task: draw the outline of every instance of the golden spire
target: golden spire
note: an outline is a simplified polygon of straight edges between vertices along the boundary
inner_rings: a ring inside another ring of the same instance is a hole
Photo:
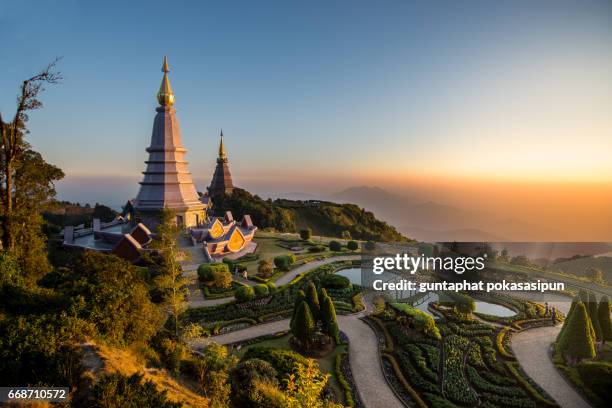
[[[161,106],[172,106],[174,103],[175,97],[170,84],[168,77],[169,68],[166,55],[164,57],[162,71],[164,74],[161,85],[159,91],[157,95],[157,100]]]
[[[219,159],[225,159],[227,158],[224,146],[223,137],[223,132],[221,128],[220,138],[219,153]]]

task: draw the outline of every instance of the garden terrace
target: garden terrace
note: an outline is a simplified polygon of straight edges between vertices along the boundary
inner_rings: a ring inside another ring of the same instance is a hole
[[[432,407],[514,407],[519,408],[556,406],[551,398],[546,394],[521,371],[511,353],[502,354],[501,350],[505,350],[504,337],[515,329],[495,327],[432,303],[431,305],[443,318],[436,323],[442,337],[440,341],[424,336],[415,336],[414,329],[402,324],[400,317],[404,308],[395,304],[387,306],[370,319],[372,327],[376,329],[387,348],[383,352],[387,375],[396,377],[388,381],[404,399],[420,405],[418,401]],[[516,301],[514,306],[523,310],[531,305]]]
[[[318,267],[293,279],[289,284],[281,286],[272,294],[268,296],[241,303],[236,301],[214,306],[188,309],[184,316],[186,320],[197,323],[208,329],[220,324],[222,328],[237,321],[242,323],[248,321],[253,322],[252,324],[261,323],[285,318],[290,316],[293,308],[296,295],[299,290],[305,290],[310,281],[317,279],[324,275],[333,273],[337,270],[353,264],[349,261],[340,261]],[[350,290],[330,293],[339,314],[355,311],[363,307],[359,294],[361,290],[358,286],[351,286]]]

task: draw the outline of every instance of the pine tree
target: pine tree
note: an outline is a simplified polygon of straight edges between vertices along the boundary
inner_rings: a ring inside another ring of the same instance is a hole
[[[612,327],[610,315],[610,305],[607,296],[602,296],[598,308],[598,319],[601,329],[602,335],[601,339],[604,344],[608,340],[612,340]]]
[[[592,325],[589,318],[584,303],[578,302],[575,306],[574,311],[565,323],[567,327],[558,343],[558,347],[564,356],[577,359],[592,358],[595,356],[595,349]]]
[[[565,317],[565,321],[557,337],[557,342],[559,343],[565,332],[567,327],[567,323],[569,322],[570,318],[573,313],[575,309],[576,304],[580,301],[581,301],[580,296],[575,296],[572,301],[570,308],[566,316]]]
[[[319,299],[324,299],[328,294],[325,288],[323,287],[321,287],[319,291]]]
[[[595,337],[597,341],[601,341],[602,337],[602,332],[600,324],[598,318],[598,310],[596,296],[591,292],[589,293],[588,314],[590,319],[595,333]]]
[[[303,300],[296,309],[291,330],[293,335],[300,343],[302,345],[308,348],[311,339],[315,330],[315,322],[307,302]]]
[[[323,332],[333,338],[337,342],[339,342],[339,330],[337,322],[336,311],[332,300],[329,296],[323,297],[321,312],[321,316]]]
[[[306,300],[306,296],[303,290],[299,290],[297,293],[296,298],[293,309],[292,317],[290,323],[290,327],[292,331],[295,318],[295,315],[299,305],[304,301]]]
[[[320,305],[317,291],[316,287],[313,282],[310,282],[306,291],[306,298],[309,307],[311,311],[313,317],[317,322],[320,318]]]

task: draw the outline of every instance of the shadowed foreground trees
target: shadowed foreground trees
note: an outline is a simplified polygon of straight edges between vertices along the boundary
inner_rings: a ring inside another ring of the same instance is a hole
[[[23,181],[23,175],[29,172],[38,172],[37,163],[28,163],[28,153],[32,152],[29,145],[25,139],[28,130],[26,126],[29,119],[28,112],[41,108],[43,103],[38,99],[40,94],[44,89],[44,84],[57,84],[62,78],[60,73],[54,71],[57,60],[55,60],[44,69],[35,75],[23,81],[19,89],[15,114],[10,121],[6,122],[0,113],[0,202],[2,213],[0,227],[2,234],[0,238],[4,249],[13,250],[18,239],[18,235],[15,230],[19,224],[15,218],[14,210],[19,208],[15,200],[23,194],[22,189],[28,183]],[[16,182],[20,179],[21,174],[21,183]]]

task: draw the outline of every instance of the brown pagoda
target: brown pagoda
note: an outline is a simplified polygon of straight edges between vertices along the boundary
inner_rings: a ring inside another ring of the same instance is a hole
[[[224,146],[223,135],[223,131],[221,130],[220,136],[219,155],[217,159],[217,163],[211,184],[208,188],[209,195],[212,197],[220,193],[231,194],[234,188],[229,168],[228,161]]]

